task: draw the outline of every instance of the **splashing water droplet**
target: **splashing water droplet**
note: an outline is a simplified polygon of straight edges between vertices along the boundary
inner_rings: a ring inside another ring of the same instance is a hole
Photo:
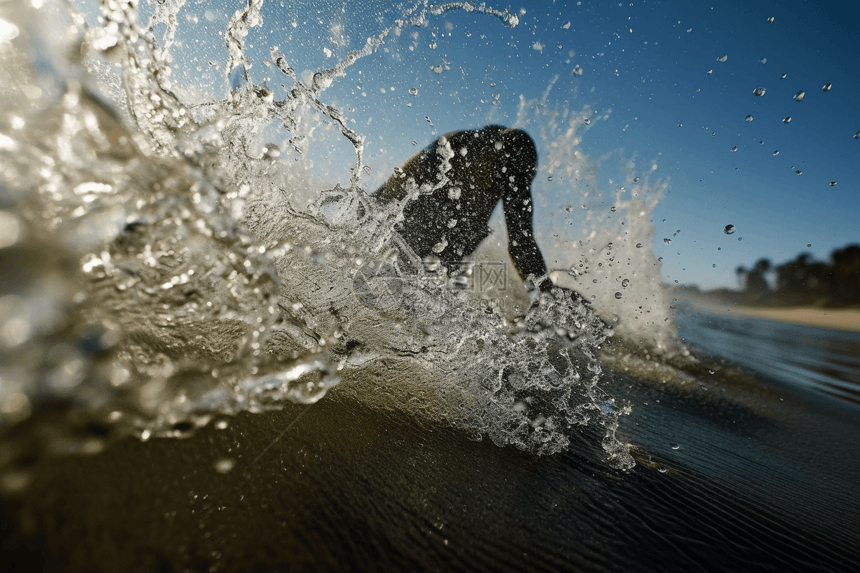
[[[573,208],[572,206],[566,206],[565,205],[564,210],[569,213],[572,212]]]
[[[853,137],[855,139],[860,139],[860,131],[856,132]]]
[[[683,125],[684,124],[680,123],[679,122],[678,127],[682,127]]]
[[[779,154],[779,150],[775,150],[773,153],[773,156],[777,156]]]
[[[760,63],[765,64],[767,63],[767,58],[763,58],[759,60]]]
[[[780,76],[780,79],[786,79],[787,75],[788,74],[784,73]]]
[[[832,83],[827,82],[822,88],[822,91],[826,92],[831,90],[832,84]]]
[[[640,243],[638,243],[634,246],[636,246],[636,248],[642,248],[642,244]]]
[[[753,116],[749,115],[748,114],[745,118],[746,123],[747,122],[749,122],[753,121]]]
[[[756,96],[763,96],[767,90],[763,87],[758,87],[754,89],[753,94]]]
[[[216,422],[215,427],[220,430],[223,430],[227,428],[229,424],[226,420],[218,420],[220,421]]]
[[[228,473],[232,470],[235,465],[236,461],[230,458],[224,458],[217,461],[214,465],[215,470],[220,473],[224,474]]]
[[[622,293],[620,292],[616,292],[614,296],[615,296],[616,299],[621,299],[622,297]]]
[[[728,235],[735,233],[735,229],[734,225],[730,224],[724,227],[724,233]]]
[[[737,146],[734,146],[731,150],[731,152],[737,152],[738,149]]]
[[[616,212],[616,208],[617,207],[613,206],[610,208],[611,212]]]
[[[623,288],[626,288],[630,283],[629,279],[623,279],[621,284]]]
[[[801,175],[802,173],[802,171],[800,170],[795,170],[795,172],[797,175]]]
[[[574,69],[572,71],[572,75],[575,76],[580,76],[584,73],[583,72],[582,68],[578,65],[576,65]]]
[[[418,91],[417,88],[413,87],[412,87],[408,90],[411,95],[417,95]]]
[[[787,124],[791,122],[791,118],[790,116],[786,116],[782,121]]]
[[[727,55],[724,55],[724,56],[717,58],[717,62],[718,61],[722,63],[727,61]]]
[[[664,238],[664,243],[668,245],[672,243],[671,239],[667,238]]]
[[[680,449],[680,445],[676,444],[672,444],[671,447],[672,450],[676,450]]]
[[[774,22],[775,17],[772,16],[772,17],[767,18],[767,22],[772,23]]]
[[[799,91],[795,96],[795,101],[798,102],[802,101],[805,96],[805,92],[803,91]]]
[[[413,141],[410,143],[414,146],[418,145],[417,144],[417,141]]]
[[[640,180],[640,178],[638,177],[634,177],[633,180],[634,183],[638,183]]]
[[[706,75],[710,75],[714,72],[713,71],[712,69],[708,71]]]
[[[837,185],[837,181],[832,181],[828,184],[832,187],[833,187]]]
[[[553,177],[552,176],[548,176],[546,180],[550,182],[553,181]]]

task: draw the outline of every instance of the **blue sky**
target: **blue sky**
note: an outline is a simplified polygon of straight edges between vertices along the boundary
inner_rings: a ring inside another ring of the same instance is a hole
[[[358,62],[323,95],[356,122],[351,126],[367,137],[367,162],[374,170],[364,183],[372,189],[405,158],[443,132],[516,120],[520,97],[535,99],[556,79],[544,106],[578,113],[587,105],[599,120],[582,132],[579,150],[600,163],[599,182],[607,201],[620,180],[622,160],[636,157],[637,168],[670,182],[664,198],[651,214],[656,228],[655,255],[663,257],[665,280],[711,287],[736,285],[735,267],[766,256],[779,263],[805,250],[822,259],[833,249],[860,240],[859,141],[852,136],[860,130],[860,4],[828,1],[749,2],[735,1],[715,3],[639,0],[632,2],[537,2],[497,5],[519,15],[519,25],[511,29],[494,17],[457,10],[430,17],[424,25],[390,33],[382,50]],[[270,45],[278,45],[297,72],[326,68],[395,22],[401,11],[387,2],[265,2],[263,28],[251,30],[247,40],[253,81],[275,88],[285,80],[264,64]],[[180,14],[179,42],[174,51],[177,75],[205,91],[224,94],[222,30],[240,2],[189,2]],[[326,178],[345,183],[351,159],[348,145],[334,137],[316,147],[317,165]],[[536,185],[544,210],[556,210],[565,204],[578,204],[579,187],[558,179]],[[537,210],[538,225],[556,225],[557,217]],[[736,226],[733,236],[722,233],[727,223]],[[752,93],[757,86],[767,90],[760,98]],[[802,89],[806,94],[800,103],[793,98]],[[182,17],[197,16],[192,26]],[[571,74],[577,64],[583,75]]]

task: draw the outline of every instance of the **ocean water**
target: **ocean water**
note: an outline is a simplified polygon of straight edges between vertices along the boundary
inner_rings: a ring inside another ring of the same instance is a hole
[[[858,474],[850,446],[857,434],[854,404],[806,405],[798,395],[721,361],[721,357],[790,383],[779,346],[760,345],[773,363],[746,356],[695,319],[676,325],[670,291],[662,286],[651,215],[667,186],[630,159],[618,185],[604,189],[597,164],[577,147],[600,116],[553,95],[554,79],[536,99],[520,98],[512,123],[529,131],[544,151],[534,193],[557,207],[539,221],[537,235],[558,284],[579,290],[589,305],[553,294],[531,299],[504,264],[506,238],[500,225],[457,281],[444,275],[444,261],[419,261],[393,230],[404,205],[374,208],[367,195],[393,171],[393,152],[363,133],[380,112],[359,104],[367,91],[395,92],[387,55],[398,40],[408,52],[412,31],[454,12],[481,18],[502,30],[519,25],[518,14],[480,4],[375,6],[374,18],[351,18],[331,9],[315,20],[313,3],[286,7],[257,0],[234,6],[168,0],[149,3],[3,3],[0,15],[0,209],[3,283],[0,295],[0,425],[4,547],[15,564],[85,570],[100,562],[112,569],[482,569],[613,570],[758,565],[772,569],[832,569],[857,560],[856,503],[847,493]],[[803,380],[819,360],[845,364],[843,395],[856,378],[850,347],[838,358],[810,351]],[[418,150],[438,136],[433,117],[425,116]],[[541,181],[567,181],[561,194],[544,198]],[[313,35],[327,34],[335,53],[310,49]],[[446,60],[430,58],[428,75],[445,72]]]

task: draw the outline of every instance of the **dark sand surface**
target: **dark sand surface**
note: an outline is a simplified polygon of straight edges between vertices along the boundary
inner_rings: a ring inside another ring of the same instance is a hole
[[[379,410],[334,389],[272,444],[305,408],[291,405],[278,412],[238,415],[221,431],[212,423],[188,439],[120,440],[97,455],[36,460],[29,487],[0,501],[4,570],[123,571],[244,571],[248,570],[381,571],[679,571],[702,570],[821,571],[860,570],[860,468],[857,411],[835,400],[745,378],[713,377],[705,384],[671,385],[612,375],[615,394],[629,397],[635,412],[622,420],[621,439],[634,444],[638,465],[626,474],[601,463],[600,429],[580,431],[567,454],[541,458],[485,441],[470,441],[461,431]],[[215,470],[218,460],[236,460],[227,474]]]

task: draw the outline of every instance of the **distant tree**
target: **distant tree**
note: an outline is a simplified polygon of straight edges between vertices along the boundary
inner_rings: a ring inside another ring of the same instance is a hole
[[[835,250],[831,253],[832,279],[832,293],[834,303],[844,305],[860,303],[860,244],[852,244]]]
[[[756,262],[752,270],[747,273],[745,285],[745,291],[763,295],[769,290],[769,285],[766,279],[765,275],[771,268],[772,264],[769,259],[763,258]]]
[[[810,253],[800,253],[793,259],[776,266],[767,258],[758,259],[751,269],[739,265],[735,270],[739,283],[740,291],[735,294],[736,300],[748,303],[791,305],[810,304],[832,306],[839,306],[860,304],[860,244],[851,244],[831,252],[830,263],[814,260]],[[767,279],[768,273],[773,273],[773,289]]]
[[[745,277],[749,271],[742,265],[735,268],[735,272],[738,278],[739,289],[743,290],[745,287]]]

